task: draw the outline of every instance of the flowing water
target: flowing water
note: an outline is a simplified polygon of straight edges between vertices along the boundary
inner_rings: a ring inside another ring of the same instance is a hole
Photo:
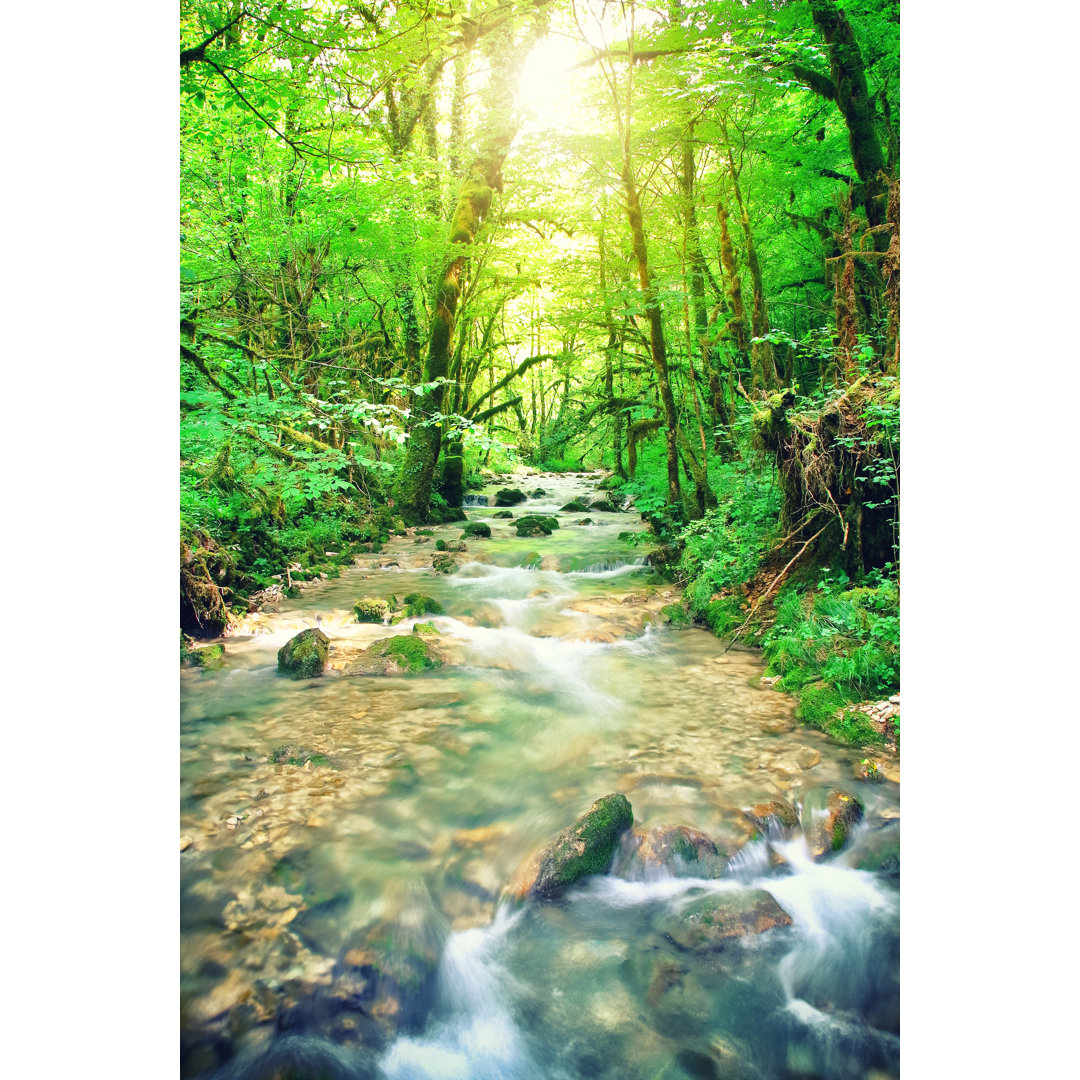
[[[227,642],[224,668],[182,672],[181,755],[181,920],[182,1075],[237,1078],[360,1077],[518,1080],[681,1077],[876,1078],[899,1075],[898,878],[853,868],[860,849],[898,827],[899,785],[856,780],[864,750],[841,746],[794,721],[790,699],[761,685],[761,660],[698,629],[674,630],[656,616],[678,594],[656,578],[626,534],[643,529],[636,513],[559,513],[573,495],[595,496],[595,477],[532,476],[514,486],[548,490],[512,512],[555,514],[563,525],[550,536],[520,539],[493,506],[468,505],[469,519],[491,524],[492,539],[469,539],[450,576],[431,571],[434,538],[457,540],[461,524],[437,526],[431,538],[404,537],[274,612],[256,614]],[[735,854],[720,878],[629,874],[588,879],[557,902],[521,906],[500,897],[521,861],[611,791],[627,795],[637,826],[686,825]],[[390,627],[354,622],[356,599],[417,591],[438,599],[447,613],[432,617],[448,666],[413,676],[363,677],[343,674],[349,655],[380,637],[411,632],[415,618]],[[857,793],[867,810],[851,845],[822,862],[811,861],[801,834],[762,833],[743,811],[768,799],[799,804],[811,788],[830,786]],[[681,947],[671,929],[687,906],[713,894],[748,895],[766,888],[792,922],[703,952]],[[276,674],[276,651],[297,631],[317,624],[331,639],[330,668],[319,678],[293,682]],[[298,763],[276,764],[270,755],[284,745]]]

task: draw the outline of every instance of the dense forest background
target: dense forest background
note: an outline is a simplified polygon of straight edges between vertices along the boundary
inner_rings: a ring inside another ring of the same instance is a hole
[[[617,499],[629,496],[651,527],[651,562],[686,587],[684,617],[763,645],[783,688],[799,693],[803,718],[852,741],[874,735],[868,720],[843,708],[899,689],[900,180],[899,5],[893,0],[664,4],[492,0],[462,4],[181,4],[181,630],[212,638],[265,598],[338,568],[410,527],[459,518],[464,492],[522,464],[546,471],[607,468]]]

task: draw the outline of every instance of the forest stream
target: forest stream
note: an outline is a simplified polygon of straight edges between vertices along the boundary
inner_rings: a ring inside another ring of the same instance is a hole
[[[635,512],[560,512],[571,498],[597,499],[599,474],[531,474],[466,497],[468,520],[491,525],[492,538],[468,538],[451,574],[433,572],[434,541],[457,541],[464,522],[434,526],[430,537],[397,537],[332,580],[250,618],[228,639],[222,668],[183,670],[181,696],[181,1075],[252,1080],[328,1077],[452,1080],[651,1080],[702,1077],[878,1080],[899,1075],[899,783],[859,779],[862,752],[797,723],[790,698],[763,684],[760,654],[726,644],[702,628],[675,629],[657,615],[679,590],[658,580],[629,536],[645,528]],[[610,871],[581,879],[556,900],[516,900],[505,892],[522,863],[609,793],[622,793],[633,807],[634,833],[624,833]],[[411,633],[415,622],[434,623],[447,665],[417,674],[375,677],[348,674],[349,657],[378,638]],[[830,788],[854,795],[865,810],[840,849],[813,859],[805,834]],[[331,639],[327,671],[295,682],[277,673],[277,652],[297,631],[317,626]],[[356,600],[417,592],[438,600],[446,614],[407,618],[391,626],[355,622]],[[545,490],[511,512],[555,516],[561,525],[549,536],[521,537],[494,505],[475,505],[503,486]],[[633,844],[678,827],[697,847],[673,858],[645,859]],[[768,802],[796,809],[802,825],[754,811]],[[738,912],[730,933],[721,913]]]

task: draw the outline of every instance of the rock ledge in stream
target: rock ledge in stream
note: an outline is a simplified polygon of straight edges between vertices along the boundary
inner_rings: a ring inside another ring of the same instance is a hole
[[[506,889],[507,893],[518,899],[529,897],[547,900],[557,898],[574,882],[586,876],[605,873],[611,865],[621,835],[633,826],[633,809],[624,794],[612,793],[594,802],[588,811],[519,869]]]
[[[421,636],[413,634],[378,639],[342,670],[344,675],[385,676],[416,672],[441,667],[446,661],[440,652]]]
[[[277,652],[278,671],[293,679],[311,678],[322,673],[326,666],[328,657],[329,638],[319,628],[312,628],[303,631],[293,637]]]

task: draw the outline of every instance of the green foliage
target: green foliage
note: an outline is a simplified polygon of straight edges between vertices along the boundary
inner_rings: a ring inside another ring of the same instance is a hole
[[[791,585],[783,590],[776,606],[776,620],[762,642],[770,674],[782,676],[777,687],[797,694],[801,719],[848,742],[876,741],[881,737],[862,713],[848,713],[839,718],[836,713],[849,703],[892,696],[899,688],[899,581],[875,570],[857,586],[851,585],[844,574],[833,576],[825,569],[813,590]]]
[[[702,519],[685,527],[679,536],[684,548],[679,572],[686,577],[686,596],[694,612],[702,614],[715,628],[728,622],[729,606],[717,606],[717,594],[732,590],[753,576],[764,553],[775,538],[782,496],[772,470],[736,462],[716,466],[714,485],[719,506]]]

